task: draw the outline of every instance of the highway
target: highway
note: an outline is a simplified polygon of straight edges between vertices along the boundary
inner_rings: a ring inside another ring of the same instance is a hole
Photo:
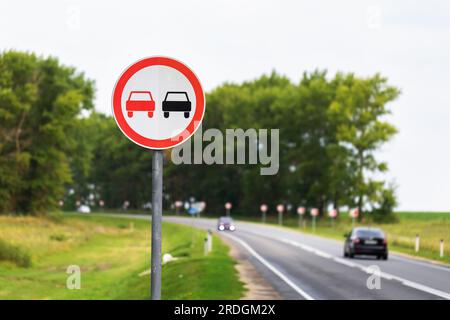
[[[222,235],[234,241],[261,275],[276,289],[283,299],[306,299],[310,300],[337,299],[418,299],[422,300],[435,299],[450,299],[450,268],[390,253],[389,260],[385,261],[367,257],[348,259],[342,256],[343,242],[302,233],[292,230],[275,226],[236,221],[236,232],[221,232]],[[190,225],[198,228],[216,230],[217,219],[211,219],[180,217],[163,217],[163,221]],[[379,270],[381,289],[368,289],[367,280],[373,274],[368,271],[374,270],[372,266],[377,266]]]

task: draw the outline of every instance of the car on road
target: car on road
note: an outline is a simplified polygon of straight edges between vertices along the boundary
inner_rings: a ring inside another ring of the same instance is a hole
[[[147,112],[149,118],[152,118],[155,110],[155,102],[150,91],[131,91],[128,98],[126,102],[126,109],[128,117],[133,117],[133,112]]]
[[[344,257],[352,258],[356,255],[375,255],[379,259],[388,260],[388,248],[387,239],[384,233],[381,229],[376,228],[362,227],[358,227],[353,229],[350,233],[346,234],[345,233],[344,253]]]
[[[231,231],[235,231],[236,229],[233,219],[230,217],[224,216],[219,218],[217,228],[220,231],[227,231],[225,230]]]
[[[177,91],[168,91],[162,104],[162,110],[164,113],[164,117],[168,119],[170,112],[183,112],[185,118],[189,118],[191,110],[191,102],[188,97],[187,92]]]

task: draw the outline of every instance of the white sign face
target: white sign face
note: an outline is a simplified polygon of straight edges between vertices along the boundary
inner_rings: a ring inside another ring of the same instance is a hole
[[[320,211],[316,208],[312,208],[310,214],[311,212],[311,216],[316,217],[314,216],[318,216],[319,212]]]
[[[262,204],[260,207],[260,209],[262,212],[266,212],[268,210],[268,206],[266,204]]]
[[[138,145],[152,149],[164,149],[173,147],[187,140],[199,126],[203,118],[205,107],[204,92],[197,77],[188,67],[176,60],[164,57],[153,57],[138,61],[127,69],[120,77],[115,87],[113,97],[113,113],[118,126],[127,137]]]
[[[298,207],[297,209],[297,213],[300,215],[304,215],[304,214],[306,210],[304,207]]]
[[[225,205],[226,210],[227,209],[231,209],[232,208],[232,204],[229,202],[228,201]]]

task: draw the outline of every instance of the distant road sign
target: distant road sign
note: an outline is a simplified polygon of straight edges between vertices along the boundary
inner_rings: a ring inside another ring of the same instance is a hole
[[[316,208],[312,208],[310,212],[312,217],[318,216],[319,212],[320,211]]]
[[[260,207],[260,209],[262,212],[266,212],[268,210],[268,206],[266,204],[262,204]]]
[[[349,213],[351,218],[358,218],[359,214],[359,210],[360,209],[356,208],[351,210],[350,211]]]
[[[306,211],[305,207],[298,207],[297,209],[297,213],[300,215],[304,215]]]
[[[283,204],[279,204],[278,206],[277,204],[277,210],[280,214],[281,213],[284,211],[284,205]]]
[[[335,209],[331,209],[328,214],[329,214],[329,217],[334,218],[337,216],[337,210]]]
[[[230,202],[226,202],[228,203],[225,203],[225,208],[228,210],[232,208],[232,204]]]
[[[180,144],[190,138],[201,124],[205,110],[205,95],[199,80],[192,70],[179,61],[166,57],[149,57],[136,62],[126,69],[120,77],[115,86],[113,93],[112,111],[117,124],[120,129],[127,138],[140,146],[151,149],[167,149]]]

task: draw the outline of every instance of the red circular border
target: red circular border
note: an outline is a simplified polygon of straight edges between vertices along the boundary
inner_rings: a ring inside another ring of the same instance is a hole
[[[125,136],[138,145],[151,149],[165,149],[170,148],[182,143],[193,135],[202,121],[205,109],[205,101],[204,92],[200,83],[196,76],[187,66],[180,62],[171,58],[165,57],[150,57],[139,61],[127,68],[120,77],[115,86],[113,93],[113,114],[117,124]],[[174,68],[185,76],[191,84],[195,92],[196,104],[196,109],[193,118],[184,131],[176,136],[162,140],[150,139],[143,136],[134,131],[128,124],[123,116],[121,101],[124,88],[129,79],[137,72],[144,68],[156,65],[160,65]]]

